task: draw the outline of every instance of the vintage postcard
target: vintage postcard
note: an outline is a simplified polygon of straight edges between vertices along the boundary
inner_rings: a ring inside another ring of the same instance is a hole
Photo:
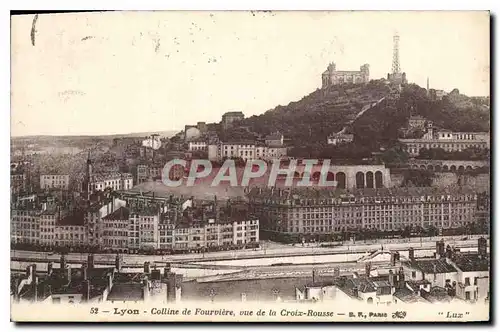
[[[349,11],[126,11],[11,15],[11,60],[10,273],[11,321],[79,321],[114,322],[127,321],[344,322],[488,322],[490,318],[490,14],[486,11]]]

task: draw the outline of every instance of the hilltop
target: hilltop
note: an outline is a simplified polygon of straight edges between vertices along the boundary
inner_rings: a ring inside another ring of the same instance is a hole
[[[391,87],[382,80],[373,80],[365,84],[347,84],[317,90],[297,101],[284,106],[278,106],[260,115],[244,119],[241,124],[251,132],[262,136],[278,130],[284,134],[294,148],[290,155],[317,157],[342,157],[359,159],[371,156],[371,152],[384,148],[397,146],[399,136],[398,129],[405,125],[411,114],[419,114],[434,122],[435,127],[458,131],[489,131],[490,121],[489,98],[468,97],[460,94],[455,90],[441,100],[432,100],[425,89],[413,84],[404,85],[398,99],[388,98],[356,118],[363,108],[391,94]],[[334,147],[326,145],[326,137],[345,128],[354,135],[354,142],[346,146]]]
[[[389,93],[391,88],[379,81],[372,81],[366,84],[347,84],[340,86],[334,86],[324,89],[318,89],[300,100],[284,106],[278,106],[258,116],[253,116],[242,121],[242,125],[248,127],[252,131],[262,135],[266,135],[278,130],[291,140],[291,145],[297,146],[304,142],[317,143],[324,142],[329,134],[340,131],[348,123],[354,119],[364,106],[377,101]]]

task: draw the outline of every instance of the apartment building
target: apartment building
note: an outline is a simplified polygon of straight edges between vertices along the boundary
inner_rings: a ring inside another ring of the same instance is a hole
[[[226,158],[228,159],[233,158],[240,158],[246,161],[256,159],[269,160],[282,158],[287,156],[287,148],[283,146],[270,146],[256,143],[252,141],[244,141],[240,142],[222,142],[213,145],[209,145],[208,150],[208,158],[212,161],[219,161]]]
[[[459,151],[469,148],[480,148],[484,149],[490,147],[490,134],[482,132],[454,132],[442,129],[435,131],[431,122],[428,121],[425,135],[421,138],[415,139],[400,139],[400,142],[406,146],[406,150],[410,156],[418,156],[421,149],[426,148],[424,149],[441,148],[448,152]]]
[[[34,204],[26,204],[28,205],[16,207],[11,210],[11,243],[38,245],[40,244],[40,215],[42,207]]]
[[[69,184],[70,178],[69,180],[69,175],[65,174],[46,174],[44,175],[40,175],[40,188],[43,189],[59,189],[68,190]]]
[[[128,247],[129,223],[129,211],[126,207],[122,206],[115,211],[102,218],[102,229],[103,247],[106,249],[120,249]]]
[[[114,191],[125,190],[130,190],[133,186],[133,177],[131,173],[127,173],[111,172],[113,173],[98,174],[92,175],[90,179],[90,186],[91,192],[99,191],[103,191],[107,188],[110,188]]]
[[[188,151],[205,151],[208,149],[208,145],[206,141],[202,140],[194,140],[188,142]]]
[[[385,231],[392,231],[399,230],[411,225],[425,227],[433,226],[437,228],[457,228],[475,220],[477,195],[469,187],[440,189],[434,188],[391,188],[347,190],[337,190],[333,191],[324,189],[306,188],[279,189],[253,188],[247,192],[250,209],[260,220],[262,229],[280,233],[305,234],[322,234],[367,228]]]

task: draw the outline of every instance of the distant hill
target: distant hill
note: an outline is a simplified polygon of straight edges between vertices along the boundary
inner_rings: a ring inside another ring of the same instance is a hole
[[[143,132],[120,134],[113,134],[107,135],[103,134],[99,135],[39,135],[17,136],[11,137],[11,140],[15,141],[16,140],[33,139],[52,140],[83,139],[95,138],[96,139],[111,139],[121,137],[144,137],[149,136],[152,134],[158,134],[162,137],[170,137],[176,134],[179,131],[172,130],[170,131],[157,131]]]
[[[468,97],[460,94],[455,90],[441,100],[430,100],[426,90],[414,84],[404,85],[399,99],[383,102],[356,118],[363,107],[389,95],[391,88],[382,80],[375,80],[365,84],[349,84],[317,90],[297,101],[284,106],[279,106],[260,115],[244,119],[241,125],[260,135],[265,135],[278,130],[283,133],[294,147],[303,147],[303,151],[314,150],[319,145],[325,146],[328,135],[339,131],[348,124],[348,132],[354,134],[354,143],[351,148],[363,150],[362,156],[368,156],[368,150],[377,151],[381,148],[398,144],[398,129],[406,124],[410,114],[419,114],[434,122],[434,126],[455,131],[489,131],[490,121],[489,98]],[[340,148],[331,149],[332,154],[340,152]]]
[[[324,143],[329,134],[340,131],[343,127],[354,119],[364,106],[377,101],[388,94],[390,90],[388,86],[380,81],[372,81],[366,84],[347,84],[340,86],[333,86],[326,89],[319,89],[315,91],[296,102],[292,102],[285,106],[279,106],[260,115],[244,119],[241,124],[248,127],[251,131],[264,135],[274,132],[278,130],[291,140],[291,145],[299,145],[305,142],[316,143]]]

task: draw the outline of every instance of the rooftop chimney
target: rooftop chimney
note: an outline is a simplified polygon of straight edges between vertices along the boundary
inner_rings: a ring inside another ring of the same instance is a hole
[[[93,255],[92,253],[88,255],[88,267],[89,269],[93,269],[94,267],[94,253]]]
[[[415,255],[414,248],[410,247],[409,250],[409,259],[410,261],[414,261],[415,259]]]
[[[446,257],[450,259],[451,259],[453,255],[453,251],[450,245],[448,244],[446,247]]]
[[[71,282],[71,266],[67,265],[67,266],[64,273],[65,273],[66,279],[68,284],[72,283]]]
[[[482,237],[478,239],[478,254],[480,257],[480,259],[483,259],[487,257],[487,240],[483,237]]]
[[[394,286],[394,275],[392,270],[389,270],[389,283],[393,288]]]
[[[115,258],[115,267],[118,272],[120,272],[121,268],[121,259],[119,255],[117,254]]]
[[[176,294],[176,274],[172,272],[167,272],[167,302],[175,302]]]
[[[391,254],[390,262],[391,266],[395,266],[396,260],[396,254],[395,252],[391,252],[390,256]]]
[[[400,267],[399,272],[398,283],[399,281],[399,288],[405,288],[405,277],[403,267]]]
[[[358,297],[358,289],[357,287],[353,287],[352,290],[353,295],[354,297]]]
[[[34,296],[33,297],[33,301],[36,302],[38,301],[38,277],[35,275],[34,275],[32,284]]]
[[[444,256],[445,254],[445,245],[444,240],[441,240],[436,242],[436,258],[438,259]]]
[[[60,259],[60,269],[63,270],[65,269],[66,265],[66,259],[65,254],[61,254]]]
[[[164,278],[167,278],[168,277],[168,273],[172,272],[171,271],[171,264],[169,263],[167,263],[164,269]]]
[[[82,294],[82,298],[83,302],[88,302],[90,298],[90,281],[86,279],[83,282]]]
[[[85,263],[83,263],[81,268],[82,272],[82,276],[83,280],[88,280],[88,276],[87,272],[88,274],[87,264]]]

